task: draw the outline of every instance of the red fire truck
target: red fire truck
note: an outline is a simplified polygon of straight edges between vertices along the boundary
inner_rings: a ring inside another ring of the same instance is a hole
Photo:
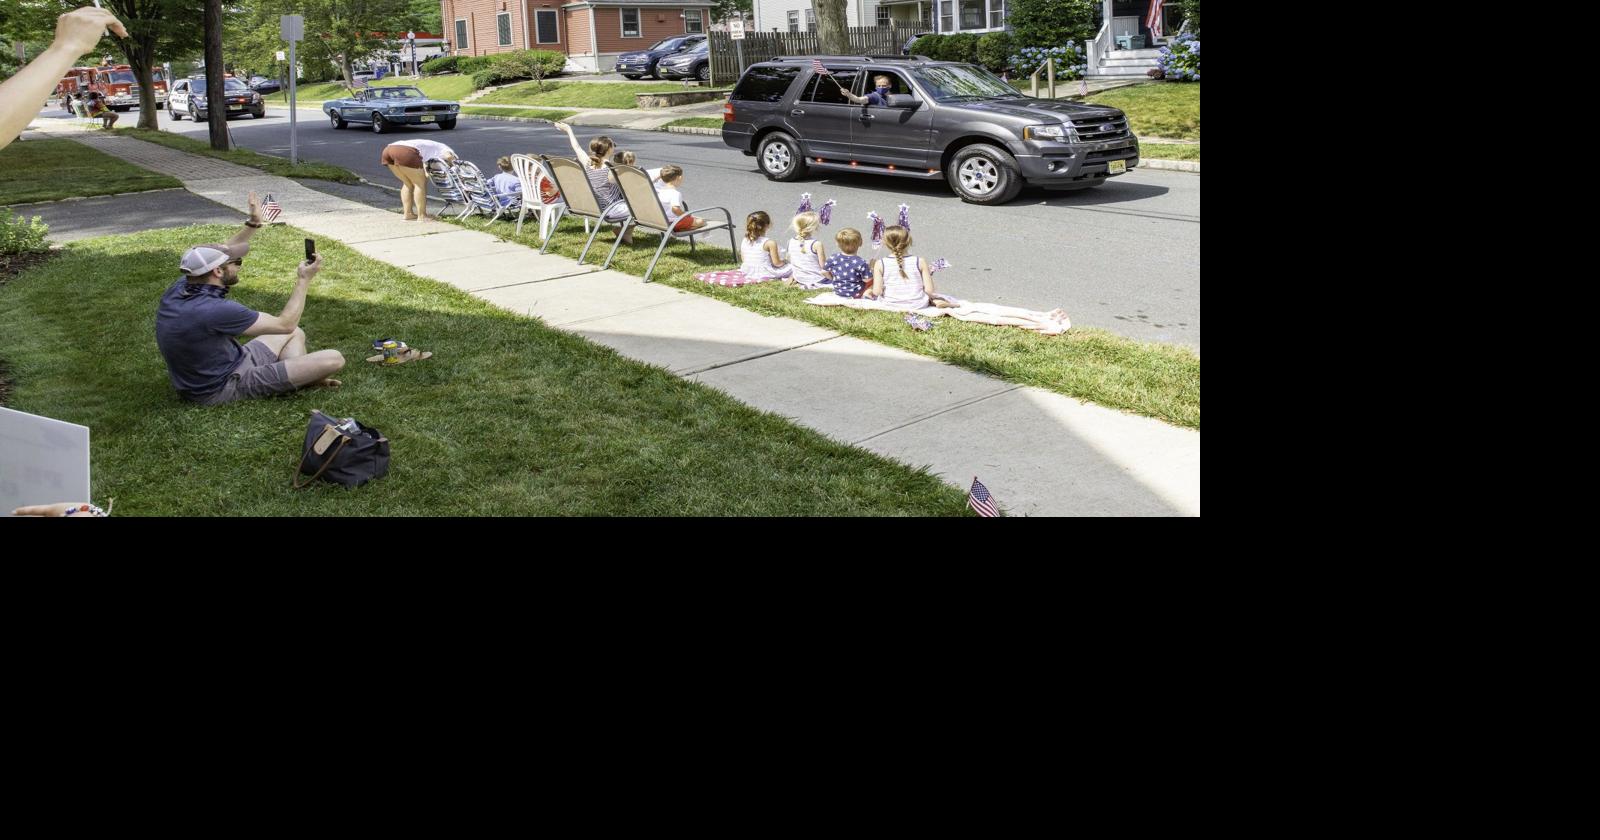
[[[94,78],[96,67],[76,67],[69,70],[55,90],[58,95],[70,93],[76,96],[85,93],[89,90]]]
[[[140,104],[140,91],[136,78],[129,65],[121,65],[104,65],[96,68],[92,88],[105,96],[108,106],[117,111],[126,111]],[[156,102],[163,105],[167,98],[167,84],[163,72],[158,68],[152,68],[152,79]]]

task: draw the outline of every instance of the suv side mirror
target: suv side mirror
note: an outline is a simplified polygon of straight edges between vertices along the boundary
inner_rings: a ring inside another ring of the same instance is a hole
[[[896,95],[891,94],[888,99],[888,107],[909,109],[914,110],[920,107],[920,101],[915,96],[907,94]]]

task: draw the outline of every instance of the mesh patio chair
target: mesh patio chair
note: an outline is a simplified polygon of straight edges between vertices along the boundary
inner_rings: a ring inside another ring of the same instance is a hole
[[[487,222],[492,222],[515,208],[501,205],[492,188],[480,169],[470,161],[458,160],[453,169],[456,180],[467,206],[457,217],[458,222],[475,213],[489,217]]]
[[[531,211],[539,222],[541,243],[548,241],[558,217],[560,201],[545,202],[539,185],[542,180],[555,185],[555,180],[541,162],[529,154],[512,154],[511,159],[513,170],[522,186],[522,196],[518,215],[516,232],[520,233],[525,218]],[[584,233],[590,233],[589,219],[584,218]]]
[[[631,212],[631,218],[624,223],[623,234],[632,226],[660,233],[661,241],[645,275],[645,282],[649,282],[654,269],[668,243],[675,238],[688,239],[693,253],[695,243],[693,237],[726,229],[730,238],[730,249],[736,256],[740,253],[735,237],[731,213],[724,207],[711,207],[685,212],[686,217],[710,211],[722,211],[726,221],[709,223],[699,228],[674,231],[673,226],[678,220],[669,218],[656,193],[649,175],[638,167],[619,164],[608,161],[607,165],[611,167]],[[612,259],[608,254],[607,266]],[[613,244],[613,255],[617,246]]]
[[[600,201],[587,177],[585,166],[575,159],[553,157],[541,154],[540,159],[554,177],[564,203],[557,207],[557,217],[551,229],[552,233],[562,217],[569,215],[596,222],[578,261],[581,266],[596,236],[604,226],[617,223],[605,219],[607,211],[625,203],[620,199],[608,207],[600,207]],[[542,254],[548,249],[551,240],[547,239],[541,249]],[[625,227],[618,234],[618,243],[626,231]],[[604,267],[610,266],[608,259]]]
[[[464,203],[465,199],[453,169],[449,164],[439,159],[435,159],[426,162],[424,167],[431,183],[445,202],[439,213],[441,216],[452,203]],[[419,208],[421,213],[426,213],[426,207]]]

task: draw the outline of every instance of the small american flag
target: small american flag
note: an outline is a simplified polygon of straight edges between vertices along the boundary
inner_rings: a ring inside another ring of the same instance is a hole
[[[870,211],[868,215],[872,223],[871,234],[871,240],[875,249],[880,248],[885,227],[883,219],[874,211]]]
[[[969,493],[968,506],[983,517],[997,517],[998,513],[988,489],[975,476]]]
[[[831,75],[829,71],[825,68],[819,60],[814,59],[812,63],[813,63],[814,70],[817,75]]]
[[[796,214],[813,211],[813,207],[810,192],[801,193],[801,201],[796,210]]]
[[[276,219],[281,213],[281,208],[270,193],[265,202],[261,205],[261,209],[267,222],[270,223]]]
[[[835,204],[835,199],[829,198],[821,207],[818,211],[819,217],[819,221],[825,226],[829,225],[831,221],[832,210]]]
[[[951,267],[951,263],[946,258],[939,258],[930,264],[930,273],[935,273],[941,270]]]

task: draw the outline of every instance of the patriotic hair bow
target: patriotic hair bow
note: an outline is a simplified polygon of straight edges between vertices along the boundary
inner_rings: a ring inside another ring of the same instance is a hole
[[[806,192],[801,194],[801,201],[799,206],[796,211],[797,215],[801,213],[809,212],[813,210],[810,193]]]
[[[935,273],[941,270],[951,267],[951,263],[946,258],[939,258],[930,264],[930,273]]]
[[[885,224],[882,218],[875,211],[871,211],[868,215],[872,223],[871,240],[875,249],[881,247]]]
[[[909,206],[903,203],[899,205],[898,220],[898,224],[909,232],[911,228],[911,224],[909,218]]]
[[[829,198],[821,207],[818,211],[820,223],[825,226],[830,224],[832,212],[836,200]]]

